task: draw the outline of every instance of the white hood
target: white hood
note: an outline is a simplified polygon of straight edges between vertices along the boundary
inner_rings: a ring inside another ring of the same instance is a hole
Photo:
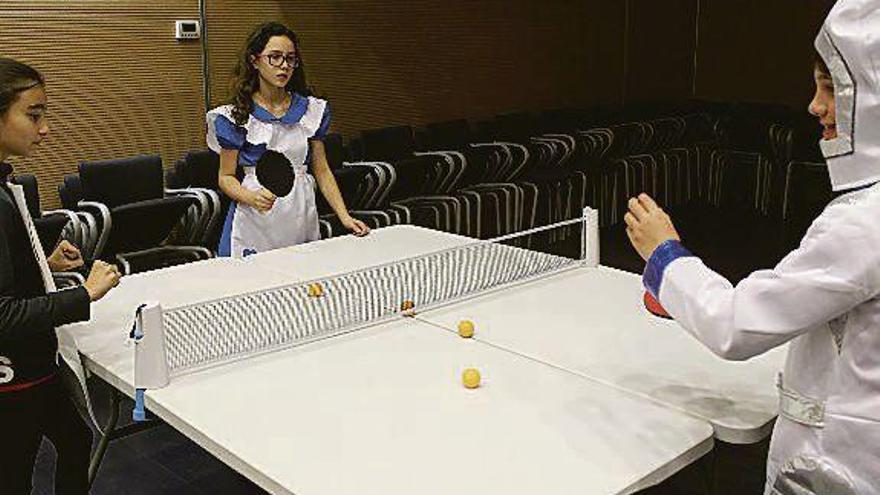
[[[815,41],[816,50],[828,66],[835,89],[837,139],[820,141],[822,152],[827,161],[833,190],[840,191],[870,184],[880,180],[880,80],[880,0],[839,0],[832,9]]]

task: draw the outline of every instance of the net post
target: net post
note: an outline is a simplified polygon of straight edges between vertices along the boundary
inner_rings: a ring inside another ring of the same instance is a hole
[[[586,267],[596,268],[599,264],[599,251],[600,247],[598,210],[591,207],[584,207],[582,214],[581,245],[581,261]]]
[[[137,309],[135,315],[135,322],[130,335],[135,344],[135,371],[134,375],[135,393],[135,406],[132,415],[134,421],[146,421],[145,398],[145,390],[165,387],[169,384],[169,379],[166,356],[164,329],[161,304],[154,302],[141,304]]]

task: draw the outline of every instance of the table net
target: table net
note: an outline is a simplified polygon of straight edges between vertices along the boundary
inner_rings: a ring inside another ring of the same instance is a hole
[[[171,377],[232,360],[302,344],[356,330],[393,318],[421,311],[586,264],[595,265],[598,255],[595,216],[585,212],[585,217],[489,241],[470,240],[463,245],[338,275],[166,310],[162,313],[167,369]]]

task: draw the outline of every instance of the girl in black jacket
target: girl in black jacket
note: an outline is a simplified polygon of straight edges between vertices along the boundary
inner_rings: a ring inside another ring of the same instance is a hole
[[[80,494],[88,492],[88,467],[91,439],[91,432],[76,410],[58,377],[56,326],[89,319],[89,304],[103,296],[119,282],[119,273],[114,266],[96,260],[84,286],[73,289],[47,293],[23,217],[7,184],[7,177],[13,169],[2,161],[11,156],[29,156],[50,131],[45,119],[47,99],[42,75],[31,67],[13,60],[0,58],[0,494],[29,494],[34,460],[43,436],[52,440],[57,452],[55,486],[57,494]],[[47,259],[51,271],[66,271],[83,265],[78,248],[63,240]]]

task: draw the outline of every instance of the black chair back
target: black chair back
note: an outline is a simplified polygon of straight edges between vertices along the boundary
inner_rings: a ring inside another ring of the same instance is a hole
[[[37,177],[32,174],[21,174],[13,177],[12,181],[23,188],[28,211],[33,220],[42,248],[45,254],[49,255],[54,249],[60,240],[64,228],[69,222],[67,215],[50,215],[43,217],[40,201]]]
[[[82,162],[79,166],[79,174],[82,184],[82,195],[85,200],[101,202],[111,208],[140,201],[162,198],[164,194],[163,174],[161,157],[157,155],[146,155],[127,158],[90,162]]]
[[[182,166],[185,173],[185,178],[184,183],[188,186],[205,188],[219,191],[218,180],[220,165],[220,158],[218,154],[210,150],[206,149],[205,150],[191,151],[186,154],[183,160]]]
[[[412,128],[408,126],[396,126],[379,129],[368,130],[361,133],[361,141],[363,149],[363,159],[370,161],[376,160],[387,161],[394,161],[411,157],[416,150],[414,134]]]
[[[77,208],[77,204],[83,197],[81,180],[77,174],[71,174],[64,177],[62,183],[58,187],[59,197],[63,208],[71,210],[75,210]]]
[[[148,200],[122,205],[112,209],[113,224],[111,234],[102,254],[102,258],[111,259],[111,255],[138,251],[160,246],[193,202],[191,198],[177,196]]]
[[[327,134],[323,140],[326,158],[331,169],[335,171],[341,169],[346,159],[346,153],[342,135],[337,133]]]
[[[459,149],[464,147],[472,141],[472,133],[468,121],[464,119],[453,120],[428,124],[426,127],[429,146],[435,149]]]

